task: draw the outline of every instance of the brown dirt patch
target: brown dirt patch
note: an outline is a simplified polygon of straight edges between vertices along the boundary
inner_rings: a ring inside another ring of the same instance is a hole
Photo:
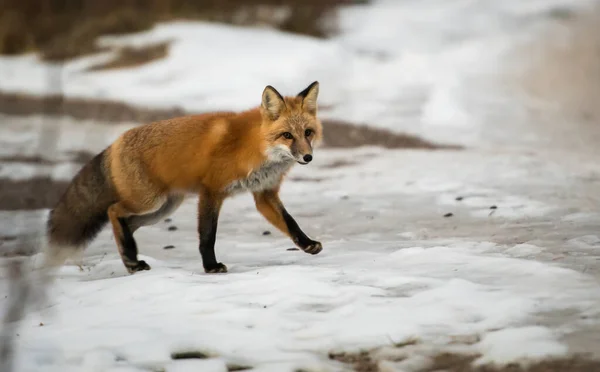
[[[165,58],[168,54],[170,42],[163,42],[161,43],[153,44],[140,47],[126,47],[118,49],[114,58],[107,62],[91,66],[88,70],[91,71],[99,71],[117,69],[131,68],[136,67],[161,59]]]
[[[34,178],[23,180],[13,180],[5,178],[0,178],[0,210],[30,210],[51,208],[56,204],[68,186],[69,181],[60,181],[52,179],[48,177],[34,177]],[[38,165],[50,165],[59,163],[37,156],[28,156],[17,155],[8,157],[0,157],[0,163],[18,162],[31,163]],[[93,158],[94,154],[85,152],[71,152],[70,161],[84,164]],[[9,241],[11,237],[5,237],[6,239],[0,236],[0,245],[2,241]]]
[[[355,165],[359,163],[357,162],[345,160],[338,160],[321,166],[321,168],[326,169],[334,169]]]
[[[179,108],[167,109],[150,109],[135,107],[120,102],[100,100],[72,99],[57,95],[41,97],[15,93],[0,93],[0,112],[11,115],[30,115],[34,114],[53,115],[61,115],[83,120],[88,119],[107,122],[129,122],[146,123],[194,113],[189,113]],[[379,146],[390,149],[419,149],[434,150],[439,149],[454,150],[461,149],[461,146],[433,143],[413,135],[394,133],[386,130],[334,120],[323,120],[324,131],[323,146],[331,148],[350,148],[364,146]]]
[[[17,257],[30,256],[38,252],[38,248],[35,243],[27,240],[28,236],[22,236],[16,237],[11,236],[6,239],[3,240],[0,236],[0,257],[9,258],[13,257]]]
[[[328,22],[337,6],[353,2],[349,0],[209,0],[190,1],[178,0],[144,1],[124,1],[115,0],[93,1],[41,1],[2,0],[0,16],[0,54],[14,55],[34,51],[39,52],[44,60],[61,61],[100,51],[95,42],[100,35],[123,34],[147,30],[158,22],[182,19],[208,21],[247,26],[265,25],[285,31],[319,37],[326,37],[335,27],[332,22]]]
[[[108,122],[132,122],[145,123],[185,115],[183,110],[176,108],[166,110],[134,108],[124,103],[105,100],[67,99],[61,95],[51,95],[42,97],[16,93],[0,93],[0,112],[8,115],[23,116],[40,114],[44,115],[65,116],[81,120],[87,119]]]
[[[252,370],[253,368],[249,366],[232,364],[228,364],[227,367],[227,371],[230,372],[245,371]]]
[[[42,59],[54,62],[59,62],[103,51],[96,43],[97,38],[104,35],[113,35],[143,31],[150,28],[155,23],[154,19],[131,9],[120,8],[110,12],[89,13],[85,14],[82,9],[79,14],[67,12],[58,13],[49,13],[41,23],[45,26],[41,30],[37,27],[30,26],[29,30],[34,40],[34,49],[39,50]],[[41,32],[46,33],[40,41]]]
[[[324,178],[313,178],[307,177],[298,176],[294,177],[290,177],[287,179],[293,182],[308,182],[319,183],[324,181],[326,179]]]
[[[433,143],[413,135],[393,133],[387,130],[366,126],[368,125],[353,125],[344,122],[333,120],[323,120],[324,130],[324,146],[332,148],[349,148],[361,146],[379,146],[390,149],[426,149],[430,150],[443,149],[460,149],[461,146],[440,144]]]
[[[359,372],[377,372],[379,369],[376,362],[373,359],[368,351],[364,351],[357,353],[330,353],[328,357],[332,360],[335,360],[342,363],[352,365],[354,371]]]
[[[20,155],[12,155],[10,156],[0,156],[0,163],[27,163],[39,165],[52,165],[61,163],[62,162],[46,159],[38,155],[34,156]],[[69,161],[80,163],[85,163],[93,158],[94,154],[86,152],[80,151],[71,152]]]
[[[478,357],[465,355],[445,353],[437,356],[433,359],[433,364],[428,371],[446,370],[450,372],[592,372],[596,372],[600,371],[600,361],[591,360],[583,356],[574,356],[569,358],[548,360],[535,363],[527,366],[523,366],[516,364],[509,364],[503,367],[499,367],[488,365],[473,367],[472,362]]]
[[[432,357],[429,365],[420,371],[423,372],[436,372],[440,371],[451,372],[596,372],[600,371],[600,361],[594,360],[582,355],[575,355],[567,358],[551,359],[539,362],[531,363],[525,366],[517,364],[509,364],[505,366],[484,365],[478,366],[473,366],[473,363],[480,355],[474,355],[450,353],[442,353]],[[352,367],[354,372],[384,372],[378,365],[379,360],[375,357],[373,351],[363,351],[356,353],[330,353],[329,358]],[[402,360],[390,360],[398,362]]]
[[[202,351],[190,350],[192,351],[186,351],[172,352],[171,355],[171,359],[173,360],[188,359],[206,359],[210,358],[210,354],[207,353]]]
[[[32,179],[22,180],[12,180],[4,178],[0,178],[0,190],[3,190],[0,194],[0,210],[8,210],[12,211],[21,210],[29,210],[49,208],[53,207],[58,201],[68,186],[68,181],[57,181],[47,177],[37,177]]]

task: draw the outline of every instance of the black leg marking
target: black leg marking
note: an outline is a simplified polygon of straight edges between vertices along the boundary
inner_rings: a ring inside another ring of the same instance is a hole
[[[292,240],[298,245],[307,253],[314,254],[318,254],[322,249],[322,244],[309,238],[301,229],[297,223],[291,215],[286,211],[285,207],[281,206],[281,213],[283,217],[289,232],[292,237]]]
[[[206,273],[223,273],[227,272],[227,268],[223,263],[217,262],[215,252],[215,245],[220,206],[211,205],[208,201],[200,201],[199,208],[198,231],[200,239],[199,248],[203,263],[204,268]]]
[[[138,251],[136,242],[125,218],[117,218],[121,226],[123,234],[121,238],[121,243],[123,252],[122,257],[123,262],[130,273],[145,270],[150,270],[150,266],[146,262],[142,260],[138,260],[137,257]]]

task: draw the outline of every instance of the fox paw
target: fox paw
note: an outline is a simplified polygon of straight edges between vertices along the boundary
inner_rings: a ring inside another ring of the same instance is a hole
[[[149,264],[142,260],[138,260],[140,261],[132,262],[126,262],[125,265],[129,273],[132,274],[139,271],[150,270],[151,268]]]
[[[320,242],[314,241],[312,243],[307,246],[302,248],[303,251],[310,254],[314,255],[317,254],[322,251],[322,245]]]
[[[208,273],[226,273],[227,271],[227,266],[221,263],[216,263],[214,264],[209,264],[204,266],[205,272]]]

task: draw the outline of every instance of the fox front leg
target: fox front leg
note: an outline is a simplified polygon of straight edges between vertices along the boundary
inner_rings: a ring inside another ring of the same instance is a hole
[[[198,205],[198,219],[199,247],[204,269],[206,273],[227,273],[227,266],[217,261],[215,253],[215,245],[219,214],[223,202],[223,198],[205,191],[200,194]]]
[[[295,244],[305,252],[311,254],[318,254],[322,249],[322,244],[310,238],[305,234],[291,215],[287,211],[279,198],[277,189],[259,192],[253,194],[257,209],[270,223],[292,239]]]

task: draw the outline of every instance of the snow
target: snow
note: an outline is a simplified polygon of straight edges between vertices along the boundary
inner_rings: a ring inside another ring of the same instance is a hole
[[[19,339],[20,371],[102,371],[148,369],[225,371],[228,364],[248,365],[259,371],[292,371],[299,368],[332,369],[336,365],[327,359],[328,350],[361,350],[413,338],[439,352],[456,339],[482,338],[468,348],[482,354],[481,361],[503,363],[564,354],[568,348],[559,337],[572,331],[576,322],[563,329],[544,325],[543,314],[564,311],[592,318],[599,307],[598,282],[581,272],[555,263],[521,258],[538,255],[535,244],[504,245],[496,235],[511,236],[514,228],[531,226],[563,213],[582,200],[547,200],[552,207],[530,215],[516,207],[514,219],[467,212],[480,204],[451,206],[463,223],[445,220],[440,213],[450,206],[438,194],[455,194],[462,189],[487,198],[501,209],[515,207],[497,202],[504,195],[516,194],[536,205],[534,196],[548,195],[562,186],[552,178],[560,178],[551,162],[542,170],[537,163],[505,159],[506,155],[477,157],[472,168],[443,170],[442,157],[451,165],[472,154],[387,151],[366,148],[361,150],[318,150],[310,166],[294,168],[282,191],[282,200],[309,236],[324,242],[324,251],[315,256],[286,249],[294,245],[259,216],[248,194],[228,200],[221,214],[216,250],[218,259],[229,266],[229,274],[204,275],[197,249],[195,197],[188,199],[169,221],[141,229],[136,235],[142,256],[152,267],[151,271],[128,275],[121,263],[109,228],[104,230],[83,257],[83,272],[76,266],[64,266],[48,306],[29,314],[22,326]],[[547,186],[530,195],[509,177],[517,163],[516,175],[534,165]],[[481,167],[508,174],[506,182],[481,188],[490,173],[478,172]],[[211,357],[205,360],[171,360],[172,352],[199,351]],[[404,179],[425,180],[434,175],[438,187],[405,187]],[[45,211],[23,213],[21,220],[40,225]],[[327,166],[353,154],[357,163],[333,170]],[[369,183],[378,185],[376,192],[365,188],[364,173],[368,170]],[[482,230],[496,224],[494,241]],[[553,252],[552,245],[542,241],[539,245]],[[568,162],[560,169],[572,172]],[[565,226],[562,234],[571,234],[570,227]],[[175,249],[163,250],[165,245],[174,245]],[[509,224],[507,231],[497,228]],[[419,362],[419,353],[411,363]],[[167,231],[173,224],[177,231]],[[264,230],[273,232],[263,237]]]
[[[57,364],[85,364],[89,353],[108,348],[114,353],[111,365],[119,364],[114,360],[117,354],[131,365],[168,366],[170,352],[189,349],[215,353],[220,359],[238,358],[258,369],[275,361],[287,360],[286,371],[301,367],[331,348],[371,347],[416,335],[426,338],[442,334],[476,334],[522,321],[542,304],[546,310],[562,307],[562,301],[572,301],[570,292],[579,280],[577,273],[541,266],[534,262],[478,257],[465,252],[457,253],[445,248],[399,250],[386,254],[377,250],[377,245],[329,243],[329,253],[310,262],[304,257],[287,253],[257,254],[258,247],[239,246],[226,237],[219,242],[233,252],[220,253],[233,270],[226,276],[210,277],[199,273],[197,257],[194,269],[182,267],[181,257],[166,263],[144,256],[154,269],[142,275],[127,276],[113,253],[91,269],[91,273],[78,273],[76,268],[66,269],[53,302],[57,317],[32,315],[22,331],[23,370],[37,370],[44,345],[54,344],[51,352],[60,356]],[[514,354],[505,355],[503,344],[526,341],[521,333],[484,341],[493,359],[514,360]],[[498,277],[503,275],[512,276],[511,280],[493,285],[477,284],[479,277]],[[193,262],[193,244],[186,244],[186,261]],[[534,334],[534,341],[547,342],[543,336]],[[525,348],[516,357],[531,356]],[[588,305],[586,301],[571,303],[575,307]],[[528,287],[523,293],[514,289],[518,286]],[[541,292],[549,284],[560,285]],[[471,280],[461,279],[462,275],[473,276]],[[365,268],[363,262],[371,262],[370,268]],[[44,322],[44,327],[36,327],[40,320]],[[551,354],[555,349],[541,348]],[[552,283],[542,284],[552,277]]]
[[[596,235],[587,235],[575,238],[569,240],[568,243],[574,245],[579,248],[598,249],[600,246],[600,238]]]
[[[247,28],[207,23],[181,21],[159,24],[151,30],[132,35],[100,38],[99,45],[112,46],[139,46],[168,41],[171,45],[167,58],[155,61],[138,68],[107,71],[86,71],[90,66],[111,58],[111,51],[78,59],[62,65],[42,63],[32,55],[0,58],[0,90],[36,94],[60,93],[70,97],[111,99],[149,107],[181,107],[192,111],[239,110],[258,105],[263,86],[273,85],[284,94],[295,94],[316,79],[321,82],[320,102],[323,116],[446,140],[473,144],[482,141],[482,127],[492,114],[508,123],[522,120],[523,110],[514,99],[514,93],[508,94],[499,89],[506,79],[500,68],[509,62],[507,55],[519,43],[532,39],[551,21],[548,15],[553,9],[584,9],[592,0],[529,0],[526,6],[519,0],[503,1],[380,1],[368,6],[350,6],[340,12],[340,33],[331,39],[324,40],[283,33],[263,28]]]
[[[531,257],[544,251],[544,249],[535,245],[531,244],[518,244],[504,251],[508,254],[513,257]]]
[[[272,30],[239,28],[230,26],[182,21],[159,25],[150,31],[133,36],[123,37],[126,44],[138,45],[173,39],[168,58],[156,61],[136,69],[135,74],[126,69],[106,72],[85,72],[86,68],[98,62],[96,58],[85,58],[59,66],[36,63],[31,56],[3,59],[1,89],[5,90],[44,94],[61,92],[70,97],[102,98],[124,101],[139,105],[155,107],[181,107],[192,110],[236,110],[245,109],[260,102],[260,95],[264,86],[271,84],[284,91],[294,89],[290,94],[297,93],[314,80],[325,77],[323,71],[330,75],[344,60],[345,54],[329,42],[303,37],[286,35]],[[31,85],[23,81],[21,74],[28,73],[30,69],[34,71],[35,80]],[[41,85],[54,75],[60,75],[61,84]],[[124,45],[107,38],[99,44]]]
[[[479,343],[479,347],[483,350],[485,356],[476,360],[475,364],[506,364],[506,361],[518,358],[526,358],[529,362],[542,359],[549,357],[558,357],[567,355],[567,348],[556,340],[556,337],[549,329],[541,327],[532,326],[528,327],[516,328],[510,328],[490,333]],[[518,344],[510,341],[516,339],[519,340]]]
[[[188,198],[170,221],[143,228],[136,234],[141,256],[153,270],[129,275],[121,264],[110,229],[103,230],[81,259],[62,268],[48,304],[29,313],[18,333],[18,371],[226,371],[229,365],[250,365],[253,371],[340,370],[340,366],[326,357],[330,350],[354,351],[411,340],[437,354],[459,344],[468,352],[481,354],[478,363],[508,363],[562,356],[575,349],[597,352],[595,344],[580,345],[569,336],[600,328],[600,301],[598,241],[600,170],[596,157],[570,147],[539,147],[551,134],[535,131],[518,121],[520,112],[497,84],[504,56],[513,45],[536,34],[550,9],[583,7],[589,1],[452,1],[384,1],[365,7],[350,7],[341,13],[342,32],[330,40],[319,40],[266,30],[189,22],[171,22],[135,35],[102,38],[103,45],[144,45],[161,41],[172,41],[169,57],[132,70],[86,72],[86,67],[111,57],[106,53],[58,66],[42,63],[32,56],[0,57],[0,90],[35,94],[64,93],[67,97],[112,99],[149,107],[181,107],[195,111],[244,109],[257,104],[264,85],[271,84],[285,94],[293,94],[315,80],[321,81],[321,115],[478,146],[461,151],[396,151],[370,147],[340,150],[318,149],[311,165],[295,167],[280,192],[286,207],[307,234],[323,243],[324,251],[315,256],[287,250],[294,245],[259,216],[248,194],[227,201],[220,216],[216,254],[229,268],[227,275],[204,274],[198,250],[195,197]],[[39,116],[17,118],[1,116],[0,157],[41,155],[50,162],[40,166],[22,159],[0,163],[0,177],[23,180],[36,175],[67,181],[80,166],[73,159],[74,151],[98,152],[135,123],[112,124]],[[14,235],[41,230],[47,210],[33,211],[0,211],[0,235]],[[423,365],[423,355],[396,348],[395,353],[406,353],[402,366]],[[188,351],[205,353],[207,359],[173,359],[171,354]],[[586,134],[570,133],[575,144]],[[6,280],[0,281],[0,294],[6,293]]]

